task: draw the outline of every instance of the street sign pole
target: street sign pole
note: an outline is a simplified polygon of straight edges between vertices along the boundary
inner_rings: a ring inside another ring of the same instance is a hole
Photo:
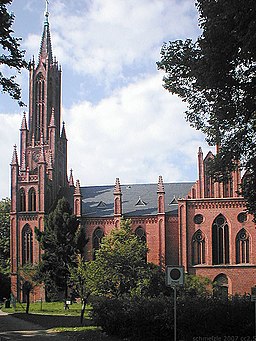
[[[177,339],[177,287],[180,286],[184,285],[184,267],[182,266],[166,266],[166,285],[172,287],[174,291],[174,341],[178,340]]]
[[[256,338],[256,286],[255,286],[251,288],[251,301],[254,302],[254,335]]]
[[[174,341],[178,340],[177,339],[177,305],[176,307],[177,299],[177,287],[175,286],[173,287],[174,291]]]

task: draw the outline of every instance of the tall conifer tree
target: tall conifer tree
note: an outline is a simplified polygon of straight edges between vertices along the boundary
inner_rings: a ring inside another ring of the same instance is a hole
[[[54,211],[50,213],[46,221],[44,232],[37,231],[38,238],[41,246],[44,251],[42,257],[42,261],[40,265],[40,278],[44,283],[46,288],[47,296],[50,299],[58,298],[58,293],[65,293],[65,297],[67,297],[68,283],[70,273],[68,268],[76,265],[76,257],[82,250],[86,242],[85,238],[82,246],[80,235],[81,237],[81,232],[79,228],[79,221],[76,216],[72,214],[71,208],[68,202],[65,198],[59,200]]]

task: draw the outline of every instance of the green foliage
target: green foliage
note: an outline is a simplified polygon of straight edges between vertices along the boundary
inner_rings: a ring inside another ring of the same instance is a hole
[[[159,285],[155,278],[163,274],[152,264],[148,264],[146,261],[147,248],[146,243],[140,240],[131,229],[131,221],[122,219],[120,229],[113,229],[107,236],[103,238],[100,249],[96,253],[96,260],[88,262],[86,268],[87,286],[91,293],[95,295],[99,295],[119,297],[125,295],[145,295],[154,294],[151,292],[157,292],[153,286],[157,287]]]
[[[10,273],[9,272],[10,256],[10,207],[11,203],[9,198],[5,198],[0,201],[0,272],[6,274]]]
[[[92,317],[97,325],[102,327],[103,331],[110,335],[115,335],[122,338],[128,338],[131,340],[171,340],[173,336],[173,322],[174,316],[173,297],[160,296],[153,298],[145,298],[141,297],[133,298],[110,298],[102,297],[93,303]],[[248,336],[252,336],[254,331],[253,325],[254,313],[253,305],[248,298],[234,298],[233,300],[225,301],[217,300],[211,297],[187,297],[183,296],[178,298],[177,303],[177,339],[188,340],[198,337],[209,337],[214,336],[223,337],[227,335],[236,335],[237,337]]]
[[[256,71],[255,67],[256,57],[256,41],[255,37],[256,25],[256,2],[252,0],[245,1],[241,7],[241,0],[233,0],[231,6],[228,0],[217,1],[197,0],[196,5],[199,12],[199,24],[202,30],[201,34],[195,42],[189,39],[170,42],[163,45],[161,52],[161,61],[157,63],[158,68],[165,71],[164,86],[170,92],[177,95],[187,103],[186,116],[191,125],[205,133],[208,141],[211,145],[220,144],[221,148],[214,165],[218,180],[223,180],[222,177],[228,177],[230,172],[237,166],[238,160],[243,168],[249,171],[249,181],[243,185],[243,194],[248,202],[248,208],[251,213],[256,213],[254,184],[256,183],[256,163],[255,159],[256,149],[255,139],[256,127]]]
[[[15,68],[14,69],[19,72],[23,68],[27,68],[27,63],[24,59],[24,55],[25,51],[20,51],[20,38],[15,38],[13,35],[13,31],[11,27],[14,21],[14,13],[8,13],[6,6],[10,4],[13,0],[1,0],[0,7],[0,44],[4,53],[0,54],[0,63],[5,65],[11,69]],[[16,76],[5,77],[3,73],[4,72],[0,72],[0,83],[1,91],[9,94],[13,99],[18,100],[18,104],[23,107],[24,103],[20,100],[21,96],[21,90],[19,85],[15,81]]]
[[[199,297],[206,297],[211,295],[213,291],[213,283],[206,277],[196,275],[192,275],[186,274],[185,276],[185,280],[184,287],[183,287],[179,290],[179,294],[184,295],[182,296]]]
[[[76,266],[76,256],[79,252],[77,242],[80,230],[79,227],[79,221],[76,216],[72,214],[72,211],[68,202],[65,198],[61,198],[58,202],[54,211],[50,213],[45,223],[45,230],[42,232],[37,230],[36,232],[41,246],[44,251],[40,265],[40,270],[39,270],[41,281],[43,281],[45,285],[48,294],[48,298],[57,298],[59,293],[65,291],[65,295],[67,295],[67,286],[70,273],[69,268],[75,266]]]
[[[3,297],[9,297],[10,293],[10,280],[9,276],[10,270],[10,198],[5,198],[0,201],[0,299],[3,299]]]

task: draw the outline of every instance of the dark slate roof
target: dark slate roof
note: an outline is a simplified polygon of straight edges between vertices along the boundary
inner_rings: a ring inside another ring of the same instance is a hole
[[[123,214],[127,217],[137,216],[156,215],[157,213],[157,184],[132,184],[130,185],[121,185],[123,209]],[[114,212],[114,185],[107,185],[103,186],[95,186],[81,187],[82,201],[82,215],[88,217],[106,217],[113,216]],[[186,197],[194,183],[190,182],[188,183],[164,183],[165,195],[165,212],[169,214],[177,214],[177,199]]]

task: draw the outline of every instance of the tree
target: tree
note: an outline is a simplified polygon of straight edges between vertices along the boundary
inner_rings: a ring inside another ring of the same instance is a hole
[[[13,13],[8,13],[6,6],[10,4],[13,0],[1,0],[0,5],[0,44],[4,53],[0,55],[0,65],[3,64],[12,69],[14,68],[16,71],[20,72],[22,68],[27,68],[27,63],[24,58],[25,51],[20,50],[20,38],[15,38],[13,35],[13,31],[11,27],[14,21],[14,17],[15,17]],[[17,100],[19,105],[22,106],[25,104],[21,101],[21,90],[19,85],[15,81],[16,76],[5,77],[3,73],[1,68],[0,75],[0,80],[1,92],[8,93],[13,99]]]
[[[140,240],[131,229],[131,220],[122,219],[120,229],[116,228],[111,231],[110,234],[103,238],[100,249],[96,251],[96,259],[87,263],[86,270],[86,277],[87,287],[92,294],[111,297],[121,297],[125,295],[147,295],[153,292],[156,293],[156,289],[159,284],[156,278],[161,272],[158,267],[146,262],[147,247],[145,242]]]
[[[69,269],[70,273],[70,280],[72,284],[72,287],[79,296],[81,300],[82,304],[80,317],[80,321],[81,325],[83,324],[83,320],[86,306],[88,299],[90,295],[90,291],[87,287],[86,265],[87,265],[81,255],[77,255],[77,266],[73,267],[72,265]]]
[[[3,299],[3,297],[9,297],[10,293],[10,276],[9,278],[10,270],[10,198],[5,198],[0,201],[0,299]]]
[[[217,0],[213,1],[207,0],[197,0],[196,5],[199,12],[199,25],[202,30],[201,34],[194,43],[191,39],[174,41],[163,45],[161,52],[161,61],[157,63],[158,68],[165,71],[164,82],[164,87],[173,94],[177,94],[187,105],[186,117],[192,126],[206,134],[207,141],[212,145],[220,145],[220,150],[213,164],[213,172],[216,180],[223,181],[230,176],[230,172],[239,164],[247,173],[242,186],[243,194],[247,202],[248,211],[256,216],[256,195],[255,191],[256,177],[256,146],[255,142],[256,128],[256,2],[252,0],[244,1],[242,5],[240,0]]]
[[[45,229],[43,232],[36,230],[37,235],[41,246],[44,251],[39,269],[40,276],[45,285],[48,298],[58,298],[58,293],[65,292],[65,298],[67,298],[68,290],[68,283],[70,274],[69,267],[76,266],[76,257],[78,253],[82,251],[81,238],[80,239],[81,230],[79,226],[80,223],[76,216],[72,214],[72,211],[68,202],[65,198],[61,198],[58,202],[54,211],[49,214],[45,224]]]
[[[26,314],[30,313],[29,312],[30,302],[30,294],[33,290],[39,284],[38,280],[39,276],[38,275],[38,271],[39,269],[38,264],[31,264],[29,263],[19,268],[19,275],[21,280],[22,290],[25,295],[26,299]]]
[[[10,253],[10,200],[9,198],[5,198],[0,201],[0,272],[5,273],[9,273]]]

